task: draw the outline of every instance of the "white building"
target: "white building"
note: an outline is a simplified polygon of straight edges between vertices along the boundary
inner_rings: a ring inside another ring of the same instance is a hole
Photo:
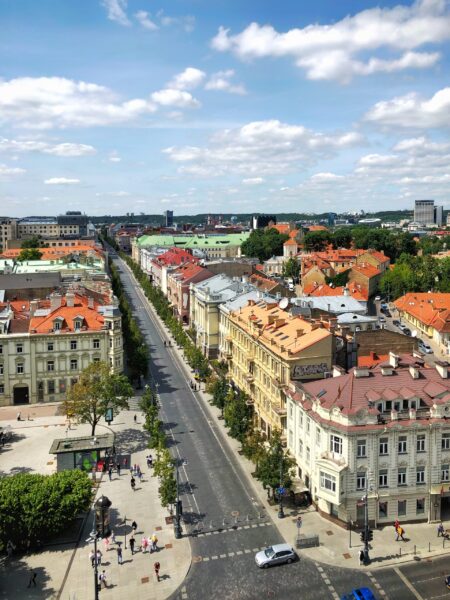
[[[446,420],[450,412],[450,384],[448,363],[437,363],[435,369],[425,367],[423,362],[408,355],[399,357],[391,353],[388,361],[371,368],[354,368],[347,374],[343,374],[341,369],[335,368],[333,378],[307,383],[290,384],[287,394],[287,446],[298,463],[298,476],[309,490],[319,511],[345,523],[350,519],[362,525],[364,518],[364,504],[361,500],[368,484],[368,511],[371,524],[380,525],[392,523],[398,518],[402,521],[433,521],[450,518],[450,421]]]

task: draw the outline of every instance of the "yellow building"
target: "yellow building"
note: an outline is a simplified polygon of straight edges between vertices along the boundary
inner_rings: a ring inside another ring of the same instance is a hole
[[[331,371],[333,347],[333,336],[328,330],[318,324],[311,323],[280,308],[276,302],[258,301],[250,300],[246,306],[230,314],[228,355],[230,358],[230,378],[238,388],[247,393],[254,408],[254,425],[269,438],[274,428],[280,429],[284,438],[286,433],[286,400],[285,389],[290,381],[316,379],[326,377]]]

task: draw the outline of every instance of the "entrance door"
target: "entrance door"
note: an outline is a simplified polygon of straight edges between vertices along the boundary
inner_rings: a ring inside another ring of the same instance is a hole
[[[446,521],[450,520],[450,496],[442,496],[441,499],[441,507],[440,518],[442,521]]]
[[[18,386],[14,388],[13,393],[13,401],[15,405],[18,404],[28,404],[29,402],[29,391],[28,386]]]
[[[362,527],[365,523],[365,505],[364,501],[358,501],[356,505],[356,519],[357,525],[358,527]]]

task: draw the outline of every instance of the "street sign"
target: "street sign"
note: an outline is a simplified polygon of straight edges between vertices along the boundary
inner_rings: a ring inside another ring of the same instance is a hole
[[[302,526],[302,518],[300,517],[299,516],[296,522],[296,525],[299,530]]]
[[[284,487],[280,487],[276,489],[276,491],[279,495],[283,495],[285,493],[285,489]]]
[[[108,407],[105,413],[105,420],[107,423],[111,423],[113,420],[113,409],[112,407]]]

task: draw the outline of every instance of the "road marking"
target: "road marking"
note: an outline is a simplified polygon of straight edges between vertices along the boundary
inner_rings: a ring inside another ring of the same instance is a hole
[[[223,554],[219,555],[219,558],[226,558],[227,556],[227,554]]]
[[[235,556],[235,552],[229,552],[228,555],[228,557],[232,557]]]
[[[379,593],[383,598],[387,598],[388,597],[384,590],[383,590],[381,585],[379,583],[375,578],[373,574],[369,571],[366,573],[369,578],[374,586],[376,587]]]
[[[334,600],[339,600],[339,596],[336,591],[334,587],[331,583],[328,577],[324,572],[323,568],[321,567],[319,563],[316,562],[314,563],[317,569],[320,574],[322,579],[327,586]]]
[[[242,555],[243,553],[243,551],[236,551],[236,555]]]
[[[422,596],[418,593],[410,582],[406,577],[400,570],[398,567],[395,567],[394,570],[397,574],[399,577],[412,593],[418,600],[424,600]]]
[[[244,552],[246,554],[253,552],[252,551],[248,549],[245,549]]]
[[[215,556],[211,556],[211,560],[217,560],[218,558],[218,557],[216,554]]]

